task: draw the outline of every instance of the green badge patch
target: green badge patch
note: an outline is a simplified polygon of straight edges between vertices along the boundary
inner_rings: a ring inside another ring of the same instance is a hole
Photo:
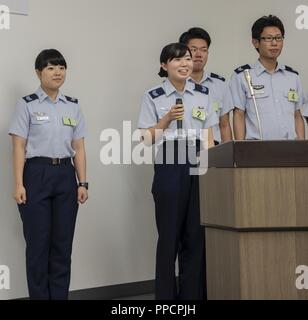
[[[288,94],[288,100],[291,102],[298,102],[299,100],[298,93],[294,90],[290,90]]]
[[[192,117],[201,121],[205,121],[206,117],[206,113],[203,108],[202,110],[200,107],[194,107],[192,110]]]
[[[77,124],[76,120],[72,118],[68,117],[63,117],[62,120],[63,120],[63,124],[69,126],[75,127]]]

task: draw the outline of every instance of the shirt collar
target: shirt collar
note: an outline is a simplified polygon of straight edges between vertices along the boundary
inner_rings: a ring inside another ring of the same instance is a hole
[[[209,80],[209,81],[213,81],[212,80],[210,76],[210,74],[206,73],[205,72],[200,82],[201,85],[205,82]]]
[[[166,79],[164,83],[163,84],[165,91],[166,95],[169,96],[173,93],[178,91],[176,89],[170,81],[169,79]],[[184,94],[187,91],[193,94],[194,90],[193,91],[194,85],[195,84],[190,81],[186,80],[186,83],[184,89]]]
[[[38,95],[40,103],[42,103],[44,100],[49,98],[49,97],[46,92],[41,88],[43,87],[39,87],[37,91],[36,92],[37,96]],[[55,101],[53,102],[56,103],[60,100],[66,103],[67,103],[67,100],[65,96],[59,91],[59,92]]]
[[[267,72],[266,68],[263,66],[259,59],[258,59],[256,63],[254,65],[254,69],[257,76],[260,76],[263,72]],[[279,62],[276,67],[275,72],[277,72],[281,70],[285,70],[285,66],[280,64]]]
[[[66,97],[67,96],[63,95],[60,91],[57,98],[58,99],[66,103],[68,102]]]
[[[200,82],[198,83],[191,77],[190,76],[188,80],[194,83],[201,84],[201,85],[205,84],[206,81],[212,81],[211,76],[210,78],[210,74],[206,73],[204,73],[202,77]]]

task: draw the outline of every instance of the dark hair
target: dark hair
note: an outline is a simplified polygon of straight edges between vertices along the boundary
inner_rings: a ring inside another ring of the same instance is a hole
[[[208,46],[209,49],[211,42],[210,34],[209,36],[208,32],[201,28],[197,27],[192,27],[194,28],[190,28],[187,32],[185,32],[180,36],[179,41],[181,43],[188,45],[189,41],[193,39],[201,39],[205,40]]]
[[[185,45],[181,43],[171,43],[163,48],[163,49],[160,56],[160,63],[167,63],[167,62],[172,60],[175,58],[180,58],[185,56],[188,50],[191,57],[192,55],[190,49]],[[159,73],[157,74],[161,77],[168,77],[168,73],[161,66]]]
[[[278,17],[273,15],[268,15],[270,16],[264,16],[255,21],[252,27],[252,38],[255,39],[260,40],[260,37],[265,27],[277,27],[281,32],[283,37],[285,35],[285,31],[284,26],[282,22]]]
[[[58,51],[54,49],[48,49],[41,51],[39,55],[37,57],[35,63],[35,69],[41,71],[49,64],[56,66],[58,65],[63,66],[67,69],[67,64],[62,54]]]

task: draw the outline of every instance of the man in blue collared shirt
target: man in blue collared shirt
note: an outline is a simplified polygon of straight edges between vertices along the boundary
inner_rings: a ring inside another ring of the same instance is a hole
[[[191,28],[180,36],[179,42],[188,46],[192,53],[193,57],[193,71],[190,80],[209,88],[209,94],[212,101],[212,107],[219,119],[219,124],[212,127],[215,144],[232,140],[232,132],[229,120],[229,114],[232,109],[233,111],[233,106],[231,94],[228,87],[225,82],[225,78],[214,73],[206,73],[205,68],[208,59],[209,49],[211,42],[210,35],[204,29],[197,27]]]
[[[283,25],[279,18],[271,15],[262,17],[255,22],[252,28],[252,42],[259,55],[258,61],[252,65],[247,64],[237,68],[232,76],[230,83],[230,88],[235,108],[234,113],[234,132],[236,140],[253,139],[260,139],[260,130],[257,118],[257,114],[253,100],[253,97],[250,92],[245,74],[245,69],[249,72],[258,110],[262,135],[264,140],[277,140],[286,139],[290,140],[299,139],[304,139],[305,133],[303,120],[300,109],[302,107],[304,99],[300,79],[297,72],[290,67],[278,63],[277,60],[281,53],[283,46],[285,30]]]

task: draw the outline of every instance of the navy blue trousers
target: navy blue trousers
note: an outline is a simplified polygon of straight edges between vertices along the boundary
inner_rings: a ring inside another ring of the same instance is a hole
[[[156,270],[155,293],[157,300],[201,300],[205,298],[205,241],[204,228],[200,224],[199,195],[199,178],[190,174],[191,165],[187,162],[184,164],[177,164],[177,155],[175,155],[175,164],[155,164],[154,169],[155,170],[152,191],[155,204],[155,212],[158,235],[158,239],[156,257]],[[178,258],[179,268],[179,287],[176,283],[175,264],[176,258]],[[174,151],[177,152],[177,146]]]
[[[26,245],[26,265],[27,279],[30,299],[47,299],[66,300],[68,296],[70,277],[72,244],[78,207],[77,198],[77,186],[75,170],[72,164],[54,166],[46,164],[29,163],[25,162],[24,175],[23,179],[27,197],[26,204],[19,205],[19,209],[23,223],[23,228]]]

